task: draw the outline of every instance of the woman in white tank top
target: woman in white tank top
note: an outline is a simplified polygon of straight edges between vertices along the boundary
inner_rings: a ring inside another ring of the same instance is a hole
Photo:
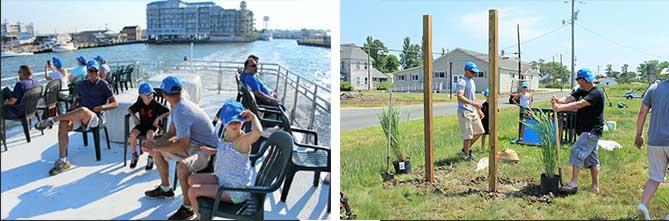
[[[56,57],[52,57],[51,61],[47,60],[47,64],[45,68],[45,76],[47,80],[61,80],[61,90],[59,93],[59,97],[65,97],[69,96],[68,86],[69,82],[69,75],[67,71],[64,67],[60,59]],[[51,72],[48,71],[51,70]]]
[[[529,91],[527,82],[523,82],[522,84],[521,82],[521,89],[520,93],[516,94],[512,100],[514,101],[514,104],[518,104],[520,107],[525,108],[530,108],[533,100],[532,94]]]

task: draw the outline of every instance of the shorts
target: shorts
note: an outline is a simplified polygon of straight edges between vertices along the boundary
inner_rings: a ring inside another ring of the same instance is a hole
[[[104,122],[104,117],[97,113],[95,113],[88,122],[85,123],[80,121],[73,121],[72,124],[72,129],[73,131],[79,129],[79,128],[83,128],[83,131],[87,131],[91,129],[99,126],[101,122]]]
[[[478,113],[474,112],[465,111],[458,114],[458,118],[462,136],[463,140],[468,140],[473,139],[474,135],[484,134],[484,129],[479,116]]]
[[[152,125],[148,126],[141,124],[134,126],[133,130],[137,130],[141,133],[139,134],[142,135],[146,136],[149,130],[153,130],[154,133],[158,131],[158,128]]]
[[[648,159],[649,179],[658,182],[664,182],[665,177],[667,173],[669,161],[669,146],[654,146],[648,145]]]
[[[576,141],[573,145],[570,152],[570,157],[569,162],[574,165],[580,168],[589,168],[598,167],[600,163],[598,153],[598,144],[599,136],[593,133],[589,132],[582,132]]]
[[[189,172],[195,173],[204,169],[208,166],[209,161],[211,157],[208,153],[204,151],[199,149],[199,147],[190,147],[188,152],[177,153],[161,152],[162,156],[167,160],[173,160],[178,161],[182,163],[187,167]]]

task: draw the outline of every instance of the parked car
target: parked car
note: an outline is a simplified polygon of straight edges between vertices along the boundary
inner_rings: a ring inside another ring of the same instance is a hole
[[[625,95],[626,100],[627,99],[642,98],[643,97],[639,95],[633,90],[628,91]]]

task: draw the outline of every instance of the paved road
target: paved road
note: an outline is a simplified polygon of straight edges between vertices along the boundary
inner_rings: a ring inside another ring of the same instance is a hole
[[[382,108],[342,108],[340,114],[341,118],[340,123],[340,130],[345,131],[359,128],[363,128],[378,125],[378,115],[382,110]],[[423,118],[423,105],[410,105],[400,107],[402,121],[407,119],[407,113],[411,119],[419,119]],[[457,102],[449,102],[445,103],[433,104],[433,116],[456,114],[457,110]],[[534,99],[536,101],[542,101],[549,100],[552,95],[564,95],[568,93],[567,91],[561,92],[556,92],[536,95]],[[507,96],[502,96],[499,100],[501,107],[510,106]]]

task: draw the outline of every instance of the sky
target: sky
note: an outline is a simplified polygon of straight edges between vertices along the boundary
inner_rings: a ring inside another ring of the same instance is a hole
[[[146,28],[146,4],[153,0],[22,0],[1,0],[1,20],[13,23],[19,21],[26,23],[32,22],[39,33],[70,32],[95,29],[104,29],[106,24],[112,31],[119,31],[124,26],[138,24]],[[307,28],[330,29],[335,24],[331,21],[339,16],[331,8],[336,6],[338,2],[330,0],[247,0],[247,8],[253,11],[256,19],[256,28],[263,29],[263,16],[270,16],[269,29],[296,29]],[[241,0],[229,1],[209,0],[226,9],[239,9]],[[185,2],[200,2],[205,0],[188,0]]]
[[[382,40],[387,48],[401,49],[403,38],[407,36],[415,43],[420,43],[422,36],[422,14],[432,14],[433,42],[433,52],[441,52],[442,48],[453,49],[458,47],[488,53],[488,9],[497,9],[499,13],[499,49],[508,53],[517,51],[517,41],[516,24],[520,25],[521,52],[523,61],[543,59],[547,61],[559,61],[559,54],[562,54],[564,64],[570,68],[571,48],[571,28],[570,24],[562,25],[562,20],[570,20],[571,3],[565,3],[561,0],[527,0],[505,1],[479,0],[460,1],[452,0],[416,0],[412,1],[392,0],[341,0],[341,17],[340,23],[341,43],[364,44],[367,35]],[[669,1],[659,0],[641,0],[637,1],[615,0],[582,0],[574,5],[579,12],[575,27],[575,45],[576,69],[587,67],[596,73],[598,64],[602,74],[607,64],[612,64],[614,70],[620,71],[622,64],[628,64],[631,70],[636,71],[638,64],[651,59],[669,61],[669,29],[667,13]]]

